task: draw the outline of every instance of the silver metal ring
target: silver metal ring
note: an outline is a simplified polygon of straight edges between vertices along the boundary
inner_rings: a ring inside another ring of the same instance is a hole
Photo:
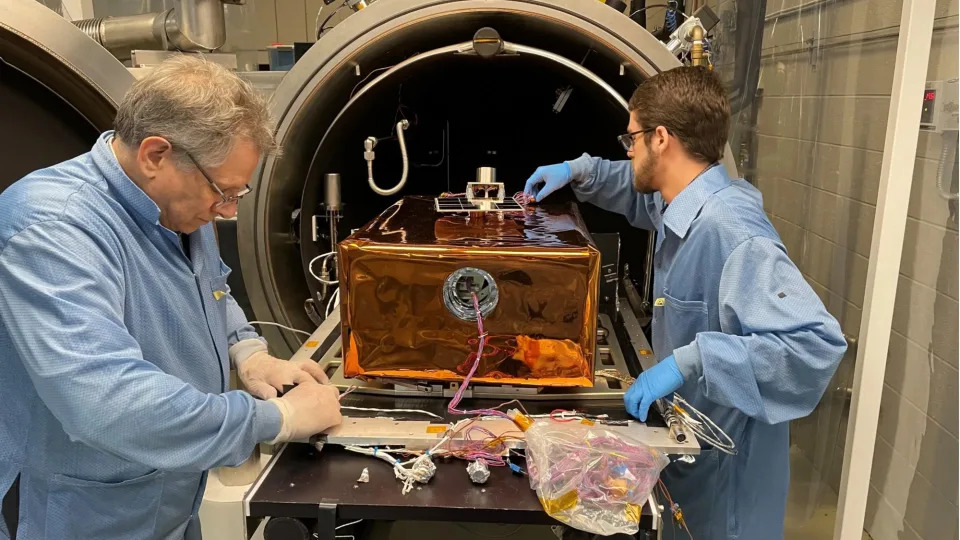
[[[492,275],[481,269],[470,267],[465,267],[452,272],[446,279],[443,286],[443,301],[448,310],[459,319],[467,321],[477,321],[477,310],[473,303],[472,293],[476,295],[482,317],[487,317],[494,309],[498,303],[499,293],[498,287]]]

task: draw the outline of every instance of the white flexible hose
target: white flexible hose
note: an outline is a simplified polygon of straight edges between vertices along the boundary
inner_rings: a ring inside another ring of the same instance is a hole
[[[409,166],[407,152],[405,144],[404,132],[409,126],[408,120],[402,120],[396,124],[396,130],[402,158],[402,171],[401,178],[397,184],[393,187],[385,190],[379,187],[374,180],[373,171],[373,156],[372,147],[365,152],[365,158],[367,162],[368,176],[368,182],[372,190],[379,195],[384,196],[389,196],[394,194],[403,188],[407,179]]]
[[[312,259],[308,264],[308,270],[312,277],[313,277],[318,281],[326,285],[338,285],[338,280],[329,280],[325,279],[318,275],[314,272],[313,267],[316,262],[321,260],[325,260],[329,257],[336,257],[337,253],[335,252],[329,252],[318,256]]]
[[[958,130],[945,130],[942,135],[942,149],[937,172],[937,185],[940,196],[945,199],[950,200],[956,200],[960,197],[960,193],[954,193],[945,188],[945,175],[952,178],[953,166],[956,154],[958,142]]]
[[[335,308],[339,306],[339,288],[334,290],[334,291],[327,305],[325,316],[329,317]]]

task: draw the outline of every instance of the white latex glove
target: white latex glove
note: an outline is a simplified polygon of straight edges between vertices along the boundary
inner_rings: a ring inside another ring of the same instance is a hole
[[[266,352],[258,351],[245,358],[238,367],[238,375],[244,386],[251,394],[262,399],[276,398],[285,385],[298,385],[310,382],[326,384],[330,381],[317,362],[309,359],[296,361],[282,360],[271,356]]]
[[[279,408],[283,419],[281,430],[277,437],[270,443],[304,440],[333,426],[340,424],[342,417],[340,412],[339,391],[335,386],[319,384],[311,380],[300,384],[279,398],[275,398],[268,400]]]

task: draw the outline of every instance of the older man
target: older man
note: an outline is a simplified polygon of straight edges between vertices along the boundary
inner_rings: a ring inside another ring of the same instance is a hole
[[[265,103],[250,86],[218,65],[182,56],[165,63],[134,84],[119,107],[115,132],[104,133],[87,154],[26,176],[0,195],[0,393],[5,401],[0,421],[0,493],[6,493],[19,477],[19,514],[6,520],[9,533],[21,539],[48,538],[129,539],[201,537],[197,515],[208,468],[243,463],[258,442],[288,440],[316,433],[340,421],[338,393],[314,362],[293,363],[272,357],[233,299],[226,284],[230,270],[220,259],[211,222],[217,216],[231,217],[261,156],[275,148]],[[247,388],[266,402],[241,391],[228,391],[228,375],[232,363]],[[276,392],[287,383],[299,385],[279,399]]]

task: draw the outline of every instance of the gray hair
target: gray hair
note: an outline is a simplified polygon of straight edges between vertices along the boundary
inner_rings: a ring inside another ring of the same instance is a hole
[[[178,55],[161,63],[143,78],[134,83],[124,97],[119,107],[115,121],[116,136],[128,146],[138,146],[146,137],[157,136],[165,138],[172,144],[178,165],[190,165],[184,153],[188,153],[203,167],[217,167],[223,163],[239,139],[249,139],[264,156],[277,150],[266,100],[248,83],[222,66],[195,56]]]

